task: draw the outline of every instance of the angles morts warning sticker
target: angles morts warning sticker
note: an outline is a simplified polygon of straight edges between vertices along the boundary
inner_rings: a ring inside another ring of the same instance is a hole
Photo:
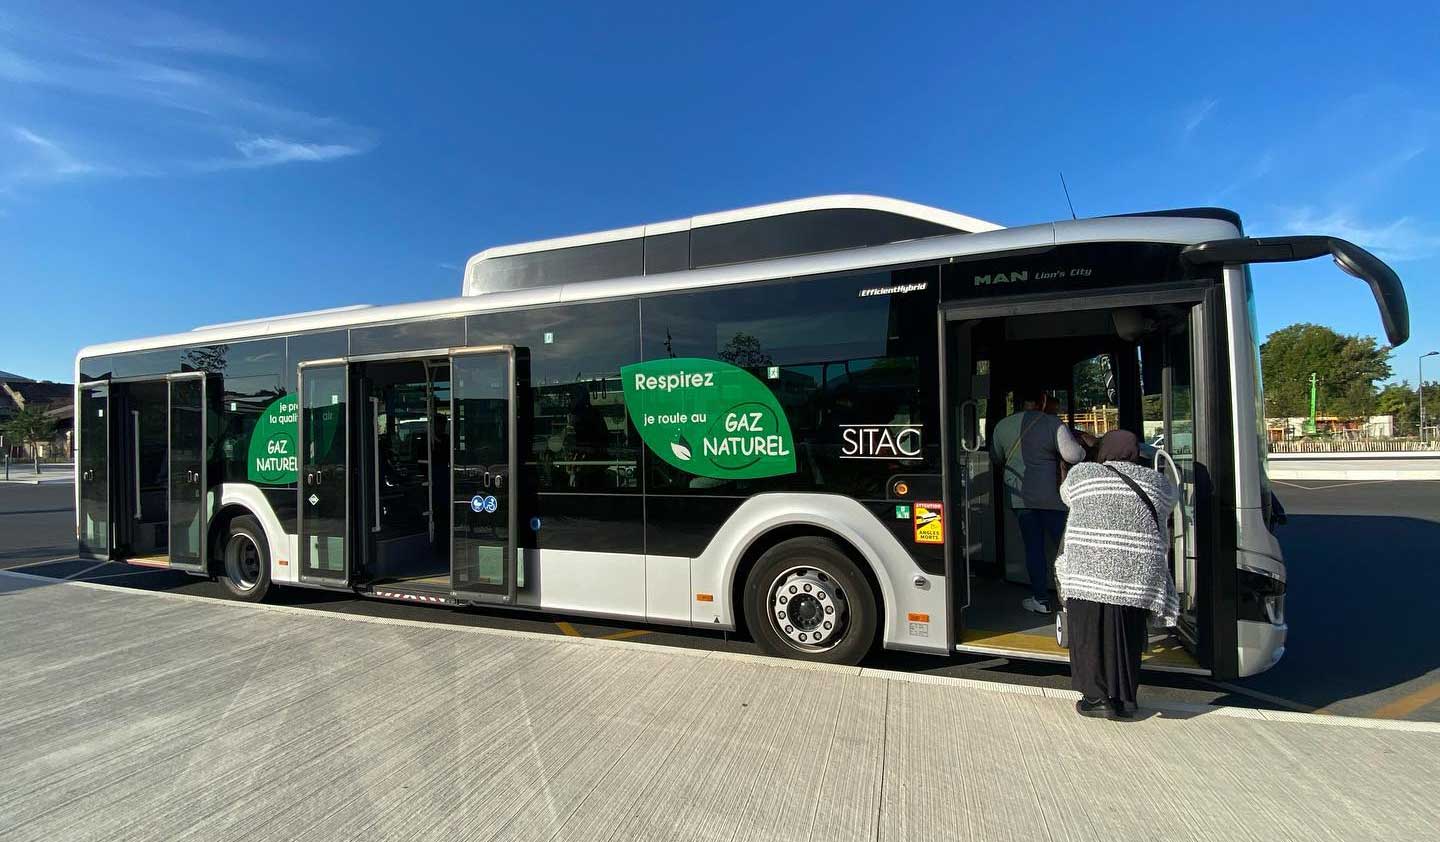
[[[943,504],[939,502],[916,502],[913,506],[913,517],[914,537],[915,543],[926,544],[944,544],[944,527]]]
[[[695,475],[723,479],[762,478],[796,472],[793,437],[788,420],[770,388],[746,370],[722,361],[697,358],[676,358],[650,361],[621,368],[625,404],[630,417],[649,450],[668,464]]]

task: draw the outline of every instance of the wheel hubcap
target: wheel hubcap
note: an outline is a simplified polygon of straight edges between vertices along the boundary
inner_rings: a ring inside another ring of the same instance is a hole
[[[776,632],[794,647],[806,651],[822,651],[833,647],[843,638],[848,619],[848,602],[844,592],[837,582],[823,571],[812,567],[797,567],[786,571],[775,579],[768,592],[771,620]]]
[[[254,541],[247,534],[237,533],[229,537],[225,547],[224,562],[228,578],[242,590],[249,590],[257,585],[260,576],[261,558],[259,550]]]

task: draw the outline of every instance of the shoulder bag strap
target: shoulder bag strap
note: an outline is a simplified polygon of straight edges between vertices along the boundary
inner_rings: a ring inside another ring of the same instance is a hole
[[[1039,413],[1028,422],[1022,429],[1015,442],[1007,452],[1005,459],[1005,463],[1009,463],[1021,446],[1025,435],[1034,427],[1043,416],[1043,413]]]
[[[1154,504],[1138,483],[1130,477],[1109,464],[1105,464],[1104,467],[1122,480],[1141,500],[1150,514],[1159,534],[1163,539],[1164,531],[1157,510]]]

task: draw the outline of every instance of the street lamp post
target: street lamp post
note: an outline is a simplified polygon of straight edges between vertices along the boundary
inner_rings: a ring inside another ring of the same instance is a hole
[[[1419,399],[1419,428],[1420,440],[1422,444],[1426,442],[1426,416],[1424,398],[1423,360],[1428,357],[1440,355],[1440,351],[1432,351],[1419,356],[1418,361],[1419,368],[1417,388]]]

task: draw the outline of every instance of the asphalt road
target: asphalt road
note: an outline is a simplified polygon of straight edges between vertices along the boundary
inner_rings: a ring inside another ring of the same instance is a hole
[[[1147,672],[1142,696],[1178,701],[1440,721],[1440,632],[1427,611],[1440,585],[1440,567],[1435,564],[1440,543],[1440,482],[1284,482],[1276,484],[1291,518],[1280,534],[1289,565],[1287,609],[1291,628],[1286,657],[1267,674],[1230,683]],[[223,598],[220,586],[176,572],[74,560],[72,486],[0,486],[0,567],[44,575]],[[298,588],[278,588],[270,600],[320,610],[562,634],[630,639],[640,643],[758,653],[752,642],[721,633],[656,626],[640,626],[513,611],[427,607]],[[876,651],[866,666],[1042,686],[1068,687],[1068,666],[976,656],[939,657]]]

